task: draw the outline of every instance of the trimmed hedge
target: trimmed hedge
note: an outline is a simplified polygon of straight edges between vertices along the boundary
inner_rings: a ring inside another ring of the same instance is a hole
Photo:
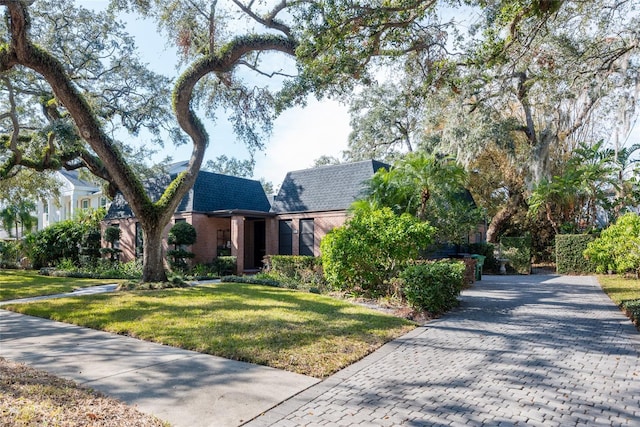
[[[518,274],[531,274],[531,237],[504,237],[501,239],[502,257],[508,259],[511,266],[515,269]]]
[[[403,291],[408,303],[415,309],[424,310],[436,315],[445,312],[458,305],[457,298],[464,286],[465,266],[464,262],[448,261],[434,261],[436,262],[423,263],[407,267],[401,272],[400,277],[402,281]]]
[[[214,258],[211,264],[211,269],[216,275],[221,276],[230,275],[236,273],[237,265],[237,256],[219,256]]]
[[[589,274],[596,271],[596,265],[584,256],[583,252],[587,249],[587,245],[594,240],[598,236],[591,234],[561,234],[555,236],[556,262],[556,271],[560,274]]]
[[[322,259],[319,257],[294,255],[269,255],[265,257],[265,267],[264,272],[275,280],[281,283],[286,287],[293,289],[298,289],[323,288],[325,284],[322,267]]]

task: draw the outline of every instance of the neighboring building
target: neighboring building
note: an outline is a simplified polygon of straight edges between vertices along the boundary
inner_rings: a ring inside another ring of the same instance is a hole
[[[92,183],[79,178],[78,171],[71,171],[61,170],[56,172],[56,178],[60,181],[59,193],[59,197],[51,197],[47,200],[37,202],[36,215],[38,219],[38,224],[37,229],[40,230],[57,222],[69,219],[73,219],[77,212],[90,209],[96,209],[100,207],[108,208],[109,203],[107,199],[103,194],[101,188]]]
[[[259,181],[201,171],[193,187],[181,202],[172,221],[165,231],[165,236],[176,221],[187,221],[196,227],[197,241],[190,249],[195,255],[194,262],[211,262],[216,256],[229,254],[237,256],[238,272],[255,271],[261,267],[264,254],[319,255],[320,241],[327,232],[345,222],[349,206],[362,195],[365,183],[380,167],[390,167],[383,163],[371,160],[347,164],[327,166],[290,172],[286,176],[271,205]],[[140,226],[122,197],[118,195],[112,204],[102,226],[116,226],[121,228],[119,247],[123,252],[122,259],[127,261],[141,255],[142,243]],[[150,187],[150,193],[157,198],[168,181],[167,177],[159,180],[155,190]]]

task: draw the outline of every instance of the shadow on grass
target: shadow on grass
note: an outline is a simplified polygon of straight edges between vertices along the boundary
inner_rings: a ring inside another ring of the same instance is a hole
[[[187,349],[235,360],[261,364],[321,378],[325,377],[371,353],[385,343],[413,329],[415,325],[409,321],[324,296],[263,286],[232,283],[223,283],[192,288],[155,291],[142,291],[69,298],[27,304],[8,306],[10,310]]]
[[[0,270],[0,301],[39,296],[65,293],[70,292],[77,288],[117,282],[119,280],[91,279],[67,278],[40,275],[37,271],[13,270]]]

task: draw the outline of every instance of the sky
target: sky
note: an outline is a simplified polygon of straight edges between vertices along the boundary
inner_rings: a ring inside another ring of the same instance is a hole
[[[318,101],[314,98],[310,98],[306,107],[287,110],[275,120],[272,134],[265,142],[265,149],[255,153],[254,179],[262,179],[273,184],[275,189],[279,187],[287,172],[312,167],[315,159],[325,155],[341,158],[341,152],[347,149],[348,136],[350,132],[348,106],[329,100]],[[177,75],[174,66],[177,58],[175,52],[165,46],[165,41],[156,33],[155,24],[132,17],[125,19],[128,31],[135,39],[142,59],[155,71],[171,77]],[[210,137],[210,142],[205,157],[205,162],[224,155],[242,160],[249,159],[250,155],[243,143],[237,140],[230,126],[220,117],[214,124],[201,115]],[[188,160],[191,154],[191,145],[176,147],[167,142],[164,149],[156,154],[151,162],[158,162],[170,155],[174,161]],[[76,0],[76,3],[88,8],[105,9],[109,1],[102,0]]]

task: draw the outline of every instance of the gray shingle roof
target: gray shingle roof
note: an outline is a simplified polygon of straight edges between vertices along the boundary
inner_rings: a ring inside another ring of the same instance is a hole
[[[286,176],[278,193],[275,197],[272,206],[272,212],[279,213],[307,212],[346,210],[356,200],[361,197],[365,182],[371,178],[377,170],[383,167],[389,169],[390,165],[374,160],[369,160],[354,163],[326,166],[290,172]]]
[[[230,210],[234,209],[269,212],[270,203],[259,181],[208,172],[200,171],[194,185],[185,196],[177,208],[177,212],[210,212],[220,210]],[[133,215],[129,206],[120,193],[118,194],[111,205],[104,220],[132,217]],[[147,181],[145,185],[153,200],[158,200],[169,181],[169,177],[165,176],[152,181]]]
[[[99,189],[96,185],[90,182],[83,180],[79,178],[79,170],[72,170],[68,171],[68,170],[61,169],[57,172],[66,179],[75,187],[86,187]]]

